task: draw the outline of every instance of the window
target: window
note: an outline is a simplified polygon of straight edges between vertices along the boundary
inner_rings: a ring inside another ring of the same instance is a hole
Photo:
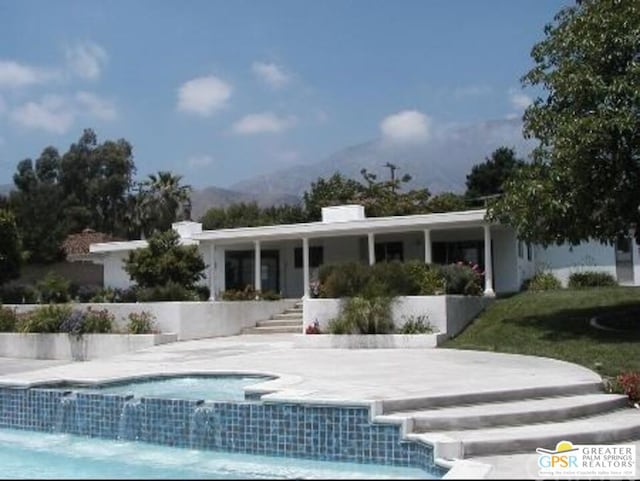
[[[403,242],[384,242],[380,243],[375,243],[375,258],[376,262],[403,261]]]
[[[518,252],[518,256],[519,258],[523,258],[524,256],[524,246],[523,248],[524,243],[522,241],[518,241],[518,248],[517,246]]]
[[[323,264],[323,246],[310,246],[309,249],[309,264],[310,268],[316,268]],[[303,261],[302,248],[297,246],[294,250],[294,268],[303,268]]]
[[[532,260],[532,245],[529,243],[528,242],[526,246],[527,248],[527,260],[530,261]]]

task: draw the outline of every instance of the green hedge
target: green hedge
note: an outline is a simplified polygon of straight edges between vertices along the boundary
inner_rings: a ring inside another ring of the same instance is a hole
[[[617,286],[617,283],[613,276],[605,272],[589,271],[572,273],[569,278],[568,287],[571,288],[607,287]]]

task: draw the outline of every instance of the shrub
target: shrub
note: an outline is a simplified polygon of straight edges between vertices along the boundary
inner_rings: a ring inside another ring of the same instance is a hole
[[[338,319],[331,322],[329,327],[331,332],[335,334],[385,334],[392,333],[394,329],[392,318],[391,306],[393,301],[391,298],[385,297],[368,298],[360,297],[354,297],[346,300],[343,304]],[[337,330],[342,332],[334,332]]]
[[[443,266],[441,270],[443,276],[446,294],[473,295],[481,295],[483,291],[482,286],[482,275],[478,270],[462,263]]]
[[[127,331],[131,334],[149,334],[155,331],[155,316],[151,313],[147,311],[143,311],[139,313],[133,312],[129,314],[128,319]]]
[[[572,273],[569,278],[568,286],[570,288],[606,287],[615,286],[618,284],[617,283],[613,276],[606,272],[588,271]]]
[[[70,300],[69,295],[70,283],[63,277],[53,272],[49,272],[44,278],[36,284],[40,298],[42,303],[64,303]]]
[[[18,284],[14,284],[12,285],[7,285],[0,287],[0,302],[7,304],[11,304],[36,303],[37,299],[37,292],[33,286]]]
[[[364,292],[368,290],[373,291],[369,296],[382,295],[392,296],[405,295],[418,295],[419,287],[415,283],[413,278],[407,274],[408,268],[406,264],[396,261],[386,262],[377,263],[370,267],[370,278],[365,287]],[[376,286],[372,288],[371,284]]]
[[[66,319],[64,319],[59,328],[60,332],[72,334],[79,336],[83,334],[85,329],[85,313],[79,310],[74,309]]]
[[[437,265],[424,263],[419,261],[410,261],[405,264],[405,271],[410,283],[411,289],[404,295],[442,295],[445,291],[445,279],[441,269]]]
[[[532,278],[525,282],[524,287],[526,290],[535,291],[556,290],[561,288],[561,283],[552,273],[548,272],[537,272]]]
[[[62,324],[70,316],[72,311],[70,306],[66,305],[52,305],[43,306],[35,309],[18,320],[18,331],[26,333],[55,333],[60,332]]]
[[[96,285],[79,285],[75,293],[75,298],[80,302],[84,303],[92,301],[98,294],[102,288]]]
[[[208,301],[210,297],[210,290],[208,286],[204,285],[196,285],[193,290],[194,290],[197,296],[198,300],[203,301]]]
[[[83,333],[109,333],[113,331],[114,316],[107,309],[99,310],[94,310],[90,307],[86,310],[85,315],[84,328]]]
[[[421,315],[419,316],[409,316],[401,327],[397,329],[397,333],[402,334],[418,334],[433,333],[435,329],[428,320],[428,315]]]
[[[370,271],[369,266],[354,262],[337,265],[326,265],[321,267],[319,271],[318,278],[321,284],[321,297],[335,298],[348,297],[352,297],[361,293],[370,279]]]
[[[17,318],[15,310],[6,307],[0,306],[0,332],[11,332],[15,331],[17,322]]]
[[[222,300],[229,301],[238,301],[261,300],[278,300],[283,299],[281,295],[273,290],[259,291],[254,290],[251,285],[247,285],[244,290],[237,290],[231,289],[224,291],[221,295]]]
[[[634,403],[640,402],[640,372],[626,372],[621,374],[615,379],[622,390],[628,397],[631,402]]]
[[[144,288],[139,288],[137,291],[137,300],[140,302],[175,301],[195,301],[199,300],[196,292],[176,283],[168,283],[167,285]]]

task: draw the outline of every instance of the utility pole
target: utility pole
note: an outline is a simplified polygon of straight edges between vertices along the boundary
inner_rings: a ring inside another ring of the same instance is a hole
[[[384,166],[390,169],[391,183],[392,192],[395,193],[396,188],[395,181],[395,172],[398,168],[397,166],[389,162],[387,162]]]

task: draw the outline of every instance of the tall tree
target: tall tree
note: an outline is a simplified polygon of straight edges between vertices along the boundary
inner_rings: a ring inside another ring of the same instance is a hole
[[[466,178],[466,185],[467,189],[465,196],[470,199],[502,193],[505,181],[510,178],[516,169],[522,167],[525,163],[522,159],[518,159],[513,148],[502,146],[497,149],[482,163],[474,165],[471,171]]]
[[[545,243],[577,242],[591,238],[609,242],[640,223],[640,58],[640,3],[636,0],[583,0],[570,7],[562,9],[545,29],[545,38],[534,46],[531,53],[536,65],[523,77],[523,84],[541,88],[547,96],[537,98],[524,114],[524,131],[526,136],[538,139],[539,143],[533,154],[533,164],[524,168],[511,180],[507,181],[504,194],[490,210],[489,217],[513,225],[521,238]],[[640,227],[636,232],[636,238],[640,240]]]
[[[19,276],[21,261],[21,249],[19,235],[14,216],[9,210],[4,209],[0,209],[0,285]]]
[[[171,228],[172,223],[178,220],[186,220],[190,218],[190,197],[191,187],[187,185],[181,185],[182,176],[173,174],[168,171],[160,171],[156,174],[150,174],[147,180],[142,182],[138,197],[142,218],[143,233],[148,236],[157,231],[165,231]]]
[[[352,179],[347,178],[337,171],[329,179],[319,178],[314,182],[312,182],[309,190],[305,192],[303,196],[305,209],[309,220],[317,221],[321,219],[321,209],[328,206],[345,204],[353,201],[362,190],[363,186],[358,182]]]
[[[10,206],[16,217],[16,221],[22,242],[26,261],[44,263],[53,262],[64,257],[60,246],[68,231],[68,224],[66,216],[63,190],[59,182],[60,174],[60,157],[57,150],[52,147],[46,147],[34,164],[31,159],[25,159],[19,162],[14,178],[14,183],[17,189],[11,192],[9,200]]]

